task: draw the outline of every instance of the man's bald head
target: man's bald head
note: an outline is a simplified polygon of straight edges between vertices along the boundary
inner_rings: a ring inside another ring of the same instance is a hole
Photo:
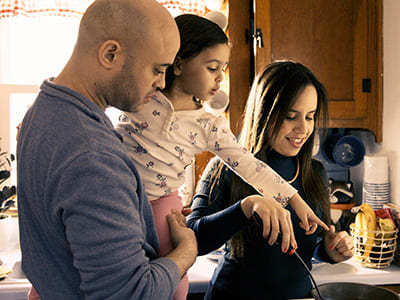
[[[97,0],[89,7],[83,16],[80,24],[77,47],[85,49],[96,47],[101,43],[107,40],[115,40],[125,47],[127,43],[134,43],[148,38],[154,31],[161,31],[164,26],[174,22],[166,9],[161,6],[158,2],[149,0]]]
[[[113,106],[122,110],[135,111],[140,109],[146,97],[165,86],[165,69],[172,63],[179,48],[180,41],[178,28],[173,18],[163,6],[154,0],[96,0],[87,10],[81,20],[77,42],[70,60],[54,82],[68,87],[80,93],[90,99],[104,109],[108,106]]]

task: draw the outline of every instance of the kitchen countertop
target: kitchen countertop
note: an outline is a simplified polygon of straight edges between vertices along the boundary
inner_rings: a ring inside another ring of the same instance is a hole
[[[358,263],[352,258],[350,260],[336,264],[323,263],[315,264],[313,265],[312,274],[318,284],[330,282],[352,282],[376,285],[400,285],[400,267],[393,264],[388,268],[380,269],[365,268]],[[210,279],[217,264],[214,260],[209,259],[207,255],[198,257],[195,263],[188,272],[189,282],[189,293],[204,293],[206,290]]]
[[[313,265],[312,273],[318,285],[327,282],[353,282],[377,285],[400,285],[400,267],[393,264],[389,268],[379,269],[366,268],[355,262],[353,259],[337,264],[322,263]],[[20,249],[16,247],[8,252],[0,252],[0,258],[5,266],[14,271],[6,278],[0,281],[0,299],[5,300],[27,299],[26,295],[31,285],[29,281],[24,276],[20,267]],[[218,263],[214,260],[210,259],[208,255],[197,257],[195,264],[188,270],[189,284],[189,293],[203,293],[207,290],[208,283]]]
[[[27,299],[27,294],[31,286],[30,282],[26,278],[22,271],[20,263],[21,258],[21,254],[18,245],[15,245],[13,248],[5,252],[0,252],[0,258],[3,262],[3,266],[5,266],[13,271],[4,279],[0,280],[0,300],[23,300]]]

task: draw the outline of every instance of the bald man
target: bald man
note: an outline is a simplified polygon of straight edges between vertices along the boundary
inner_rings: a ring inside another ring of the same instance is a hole
[[[142,186],[139,174],[104,111],[109,106],[129,111],[138,111],[155,91],[164,87],[164,72],[173,61],[179,47],[179,34],[174,21],[167,11],[154,0],[97,0],[87,10],[82,18],[76,45],[69,61],[58,76],[44,81],[36,100],[25,116],[20,129],[18,144],[18,197],[23,271],[43,299],[170,299],[184,274],[193,263],[197,254],[197,245],[193,232],[186,227],[185,218],[179,212],[173,211],[168,217],[171,233],[175,248],[163,258],[158,256],[159,245],[151,208]]]

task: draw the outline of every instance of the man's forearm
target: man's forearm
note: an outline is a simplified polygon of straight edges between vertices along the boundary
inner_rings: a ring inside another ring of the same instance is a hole
[[[180,272],[181,278],[182,278],[187,271],[194,263],[196,259],[197,255],[197,245],[193,246],[194,245],[186,245],[182,244],[184,245],[180,245],[165,256],[175,262]]]

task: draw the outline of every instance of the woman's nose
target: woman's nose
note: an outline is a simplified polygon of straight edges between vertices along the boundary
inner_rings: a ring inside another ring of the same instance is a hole
[[[306,120],[305,120],[302,119],[298,121],[295,128],[297,131],[301,133],[305,133],[307,130]]]

